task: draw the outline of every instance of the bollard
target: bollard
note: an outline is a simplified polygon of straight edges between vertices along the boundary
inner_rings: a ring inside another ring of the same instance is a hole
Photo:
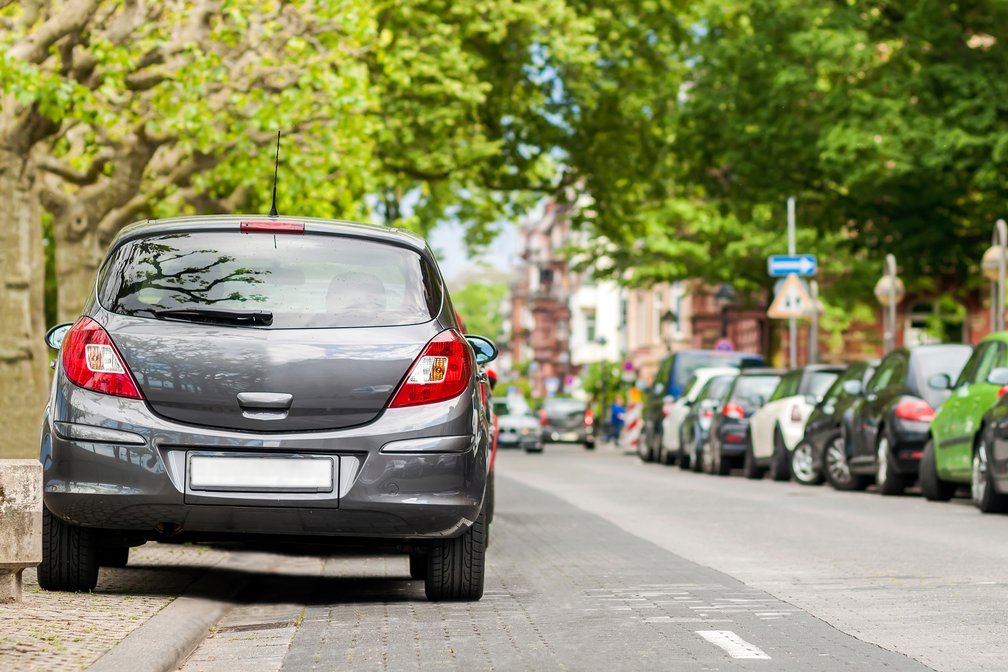
[[[0,603],[20,602],[22,597],[22,574],[25,568],[37,566],[41,562],[42,544],[42,466],[39,460],[0,460]]]

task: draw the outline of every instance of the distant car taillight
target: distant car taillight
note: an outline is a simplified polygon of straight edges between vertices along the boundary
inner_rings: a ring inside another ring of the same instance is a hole
[[[406,379],[393,397],[389,408],[400,408],[440,402],[457,397],[465,391],[471,379],[473,368],[470,347],[462,336],[454,330],[446,330],[430,341],[412,366]]]
[[[89,390],[110,395],[135,399],[143,398],[137,386],[110,337],[103,327],[89,317],[85,316],[78,320],[66,334],[62,347],[62,365],[67,376],[74,384]]]
[[[800,423],[802,419],[801,410],[798,405],[792,406],[790,416],[791,422]]]
[[[935,416],[935,412],[927,402],[917,399],[907,399],[900,402],[894,410],[895,416],[902,419],[923,422],[931,422]]]
[[[546,409],[542,408],[539,412],[540,425],[547,426],[548,422],[548,415]]]
[[[998,397],[999,399],[1007,394],[1008,394],[1008,386],[1003,386],[999,388],[998,393]]]
[[[591,409],[587,409],[584,416],[584,423],[586,427],[592,427],[594,422],[593,418],[593,414]]]
[[[745,420],[745,412],[741,405],[733,402],[734,403],[727,403],[722,410],[722,415],[725,417],[740,420]]]

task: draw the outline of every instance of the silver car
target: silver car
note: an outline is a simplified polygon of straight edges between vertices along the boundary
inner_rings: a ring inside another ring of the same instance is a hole
[[[49,590],[87,591],[96,585],[99,566],[125,566],[130,548],[150,540],[297,542],[306,540],[409,554],[412,577],[423,580],[430,600],[476,600],[481,597],[488,526],[484,506],[492,433],[485,409],[486,381],[479,365],[496,357],[494,344],[478,336],[463,336],[435,260],[423,239],[395,230],[325,220],[227,217],[160,220],[129,226],[112,242],[82,316],[72,325],[53,327],[46,340],[61,351],[42,427],[41,459],[44,469],[44,538],[39,584]]]

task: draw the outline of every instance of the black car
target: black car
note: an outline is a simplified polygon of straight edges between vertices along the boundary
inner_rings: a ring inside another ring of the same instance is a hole
[[[681,469],[686,470],[691,469],[696,472],[701,471],[703,445],[707,441],[708,433],[715,415],[718,411],[722,400],[736,375],[723,375],[709,379],[689,407],[689,411],[680,428],[680,448],[678,456],[678,463]]]
[[[768,400],[786,371],[777,369],[760,368],[745,370],[735,377],[724,398],[719,411],[714,417],[707,442],[709,457],[705,465],[709,472],[724,476],[729,474],[732,467],[741,467],[745,456],[749,437],[749,420],[752,414]]]
[[[539,413],[542,430],[542,442],[582,443],[587,449],[594,449],[593,418],[586,402],[571,398],[549,398],[544,401]]]
[[[650,462],[659,456],[662,436],[663,406],[666,397],[679,398],[696,370],[705,367],[736,367],[741,369],[764,366],[764,360],[761,356],[751,353],[709,350],[689,350],[672,353],[662,360],[651,388],[644,397],[642,414],[643,426],[643,433],[638,451],[639,456],[643,461]]]
[[[995,369],[991,375],[991,380],[1005,385],[1001,388],[999,401],[983,415],[981,439],[974,454],[971,490],[974,503],[983,513],[1008,512],[1008,369]]]
[[[798,482],[807,485],[819,485],[826,476],[837,489],[848,489],[853,481],[843,448],[843,425],[849,427],[853,407],[859,399],[864,385],[874,372],[879,360],[873,360],[853,363],[847,367],[828,389],[807,420],[803,439],[792,453],[792,473]],[[823,463],[828,450],[832,452],[831,463],[833,470],[828,473]]]
[[[928,435],[929,426],[935,412],[950,394],[947,386],[940,390],[927,382],[943,374],[949,379],[956,379],[972,351],[972,346],[957,344],[919,346],[894,350],[885,357],[865,387],[864,396],[854,412],[848,457],[851,473],[870,478],[874,476],[880,494],[895,495],[917,480],[919,463]]]

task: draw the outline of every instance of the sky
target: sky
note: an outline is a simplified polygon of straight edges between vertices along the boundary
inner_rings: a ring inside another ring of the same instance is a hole
[[[464,231],[462,225],[451,221],[436,227],[429,237],[428,241],[438,257],[438,261],[443,275],[450,286],[463,279],[477,274],[481,269],[489,267],[495,270],[510,271],[517,266],[517,234],[514,224],[505,224],[499,236],[484,253],[471,258],[466,251],[464,241]]]

